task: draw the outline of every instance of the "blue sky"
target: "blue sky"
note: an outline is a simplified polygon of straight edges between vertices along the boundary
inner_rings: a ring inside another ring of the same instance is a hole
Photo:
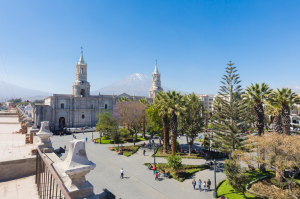
[[[189,92],[212,94],[217,92],[228,61],[232,60],[238,68],[244,87],[257,82],[265,82],[273,88],[287,86],[295,88],[300,88],[299,76],[300,72],[300,19],[299,15],[300,1],[253,0],[249,1],[168,1],[156,0],[116,1],[112,0],[100,1],[78,0],[66,1],[56,0],[46,1],[32,0],[28,1],[0,0],[0,50],[11,84],[53,93],[71,93],[72,85],[75,79],[75,65],[80,55],[80,46],[84,47],[84,57],[88,64],[88,78],[93,90],[101,88],[134,73],[141,73],[150,77],[155,65],[155,60],[158,60],[158,67],[162,75],[162,84],[168,87]],[[8,81],[0,59],[0,76],[4,81]]]

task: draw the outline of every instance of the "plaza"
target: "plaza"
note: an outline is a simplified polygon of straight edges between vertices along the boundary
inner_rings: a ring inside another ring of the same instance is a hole
[[[161,199],[166,198],[179,199],[188,197],[189,198],[196,198],[211,199],[213,195],[214,185],[214,171],[212,169],[207,169],[196,173],[189,178],[182,182],[173,179],[169,179],[162,177],[160,181],[156,181],[152,171],[148,170],[144,163],[153,163],[153,157],[151,157],[154,151],[146,148],[146,154],[144,157],[142,152],[143,148],[140,148],[136,153],[129,157],[122,156],[113,151],[108,150],[114,144],[95,144],[91,141],[92,133],[76,134],[77,139],[81,139],[85,140],[87,136],[86,147],[88,158],[96,164],[96,168],[87,175],[87,179],[93,184],[96,193],[102,191],[102,188],[106,188],[110,191],[118,198],[126,199],[155,198]],[[54,136],[51,138],[54,148],[64,147],[66,145],[67,149],[66,153],[63,153],[61,159],[65,159],[68,149],[68,142],[72,139],[72,135],[66,135],[64,136]],[[206,181],[209,179],[212,181],[211,191],[205,192],[197,190],[193,190],[192,179]],[[197,165],[201,165],[205,164],[206,160],[202,159],[183,159],[183,164]],[[224,173],[220,171],[217,171],[217,184],[226,177]],[[156,158],[156,163],[167,163],[166,159],[162,158]],[[186,144],[185,135],[178,140],[182,145]],[[120,179],[120,171],[123,167],[125,179]],[[125,144],[122,146],[132,145],[132,143]],[[141,144],[145,142],[142,141],[136,144]],[[94,139],[97,134],[99,133],[94,133]],[[157,144],[159,139],[155,139]],[[224,159],[219,161],[224,163]]]

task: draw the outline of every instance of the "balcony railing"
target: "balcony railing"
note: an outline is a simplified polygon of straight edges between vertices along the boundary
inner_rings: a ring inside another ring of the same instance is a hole
[[[41,149],[37,148],[36,163],[36,178],[35,182],[37,186],[39,198],[42,199],[71,199],[65,187],[65,186],[60,178],[56,173],[50,164],[46,159],[43,154],[40,150]]]

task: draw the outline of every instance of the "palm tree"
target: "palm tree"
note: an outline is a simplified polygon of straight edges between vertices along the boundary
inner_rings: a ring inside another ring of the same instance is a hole
[[[127,97],[124,96],[120,98],[119,97],[118,102],[129,101],[131,100]]]
[[[268,101],[269,101],[266,106],[266,112],[272,116],[273,128],[273,130],[277,133],[283,133],[282,123],[281,116],[281,105],[273,102],[269,99]]]
[[[163,99],[167,97],[165,97],[166,93],[164,92],[159,92],[156,96],[156,97],[153,104],[156,109],[158,109],[159,116],[162,117],[163,131],[164,136],[163,151],[166,153],[168,153],[169,137],[168,120],[169,120],[168,113],[168,108],[167,108],[164,100]]]
[[[272,91],[268,85],[264,83],[261,84],[257,83],[256,84],[252,84],[245,89],[246,91],[243,96],[245,99],[247,101],[254,105],[254,121],[257,128],[258,134],[260,137],[263,133],[264,127],[264,110],[263,105],[265,102],[265,101],[269,96]]]
[[[185,100],[183,94],[182,96],[180,92],[177,93],[176,91],[169,91],[164,95],[162,96],[162,100],[163,100],[168,112],[170,115],[170,124],[172,135],[172,155],[175,155],[176,153],[176,149],[177,133],[177,129],[178,125],[177,120],[177,116],[183,112],[186,109],[185,104]]]
[[[149,104],[149,101],[145,98],[141,98],[139,101],[140,103],[145,105],[143,111],[143,115],[144,113],[143,118],[143,138],[145,138],[145,132],[146,118],[146,110]]]
[[[269,101],[270,99],[271,104],[279,106],[281,106],[281,118],[284,131],[284,132],[286,135],[290,135],[290,122],[291,124],[290,117],[290,109],[293,105],[298,104],[300,103],[300,98],[298,98],[297,94],[290,89],[288,88],[281,88],[281,90],[277,89],[277,90],[271,93],[270,97]]]

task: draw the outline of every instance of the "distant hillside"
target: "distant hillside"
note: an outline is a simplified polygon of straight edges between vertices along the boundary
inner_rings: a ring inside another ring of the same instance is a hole
[[[110,85],[91,92],[91,94],[96,95],[100,93],[101,94],[113,94],[117,95],[119,94],[126,93],[130,95],[143,96],[149,97],[149,89],[151,88],[152,84],[152,80],[148,77],[147,76],[142,74],[135,73],[133,74],[128,76]],[[169,90],[173,90],[166,87],[162,86],[165,91]]]
[[[28,100],[43,99],[53,94],[41,91],[25,88],[10,84],[6,82],[0,81],[0,101],[2,102],[6,100],[8,100],[12,98],[21,98],[24,100]]]

